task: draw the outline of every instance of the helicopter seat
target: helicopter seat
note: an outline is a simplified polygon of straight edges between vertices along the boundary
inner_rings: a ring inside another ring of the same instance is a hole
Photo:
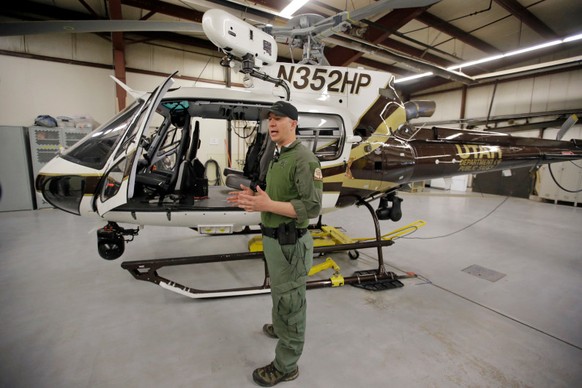
[[[230,168],[224,168],[224,174],[226,177],[225,182],[226,186],[237,190],[241,189],[240,184],[245,186],[250,187],[252,183],[250,178],[246,177],[241,170],[237,170]]]
[[[275,144],[270,138],[268,134],[263,134],[259,133],[254,143],[250,146],[245,159],[245,165],[242,171],[229,168],[224,168],[224,173],[226,177],[225,182],[228,187],[236,189],[240,189],[241,184],[247,187],[255,188],[258,185],[265,189],[265,180],[269,165],[274,156],[275,148]]]
[[[199,199],[208,197],[208,179],[204,178],[204,174],[205,168],[198,158],[191,161],[185,161],[183,174],[180,187],[178,191],[184,200],[186,198],[192,199],[197,198]]]
[[[151,171],[150,173],[144,174],[137,174],[136,178],[136,182],[144,185],[151,188],[160,193],[165,192],[169,189],[169,187],[172,176],[170,173],[162,171]]]
[[[171,170],[153,169],[149,170],[145,173],[139,173],[136,177],[136,182],[149,189],[155,195],[159,195],[159,204],[163,202],[165,196],[171,194],[175,189],[177,183],[181,161],[186,158],[187,150],[191,142],[190,131],[190,123],[189,116],[182,112],[172,117],[172,123],[182,131],[180,141],[175,151],[177,161],[175,166]]]
[[[237,175],[244,175],[244,172],[241,170],[235,169],[230,167],[226,167],[223,171],[223,174],[225,177],[232,174]]]
[[[189,204],[196,198],[206,198],[208,195],[208,180],[204,176],[205,168],[201,161],[196,157],[201,144],[200,135],[200,122],[196,120],[190,148],[185,158],[180,166],[176,187],[176,191],[180,196],[180,202]]]

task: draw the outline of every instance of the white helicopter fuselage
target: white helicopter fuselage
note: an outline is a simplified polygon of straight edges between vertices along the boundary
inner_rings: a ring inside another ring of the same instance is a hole
[[[173,204],[152,198],[147,203],[137,202],[141,168],[154,170],[157,156],[150,156],[149,164],[143,161],[148,151],[146,143],[155,143],[157,138],[149,134],[156,129],[161,132],[165,122],[170,122],[176,105],[185,104],[189,122],[199,121],[200,127],[208,126],[205,117],[213,124],[220,124],[219,118],[249,120],[258,126],[265,125],[265,114],[271,104],[281,98],[281,90],[269,83],[255,79],[252,88],[228,88],[182,87],[168,92],[173,81],[170,76],[156,91],[145,96],[109,122],[98,128],[73,147],[49,162],[40,172],[37,187],[54,206],[81,216],[98,217],[104,220],[141,225],[196,227],[201,233],[216,234],[238,232],[246,226],[260,224],[260,214],[242,211],[226,202],[227,193],[235,189],[227,187],[209,187],[207,198],[198,198],[189,204]],[[291,90],[290,101],[300,111],[299,128],[307,122],[310,128],[304,140],[316,151],[325,148],[320,159],[323,170],[349,164],[352,145],[362,140],[352,132],[360,118],[378,98],[379,90],[387,87],[392,76],[388,73],[357,69],[296,64],[276,64],[262,69],[271,76],[285,79]],[[323,193],[323,214],[336,208],[339,190]],[[93,151],[106,143],[108,135],[115,144],[109,149]],[[349,178],[340,174],[333,178],[340,185]],[[95,160],[84,159],[92,152],[99,153]],[[160,115],[162,123],[158,126],[153,116]],[[179,158],[194,147],[187,145]],[[101,153],[107,152],[107,159],[103,161]],[[159,164],[164,155],[158,151]],[[320,143],[327,136],[329,144]],[[188,137],[195,136],[191,127]],[[317,125],[327,129],[319,131]],[[205,132],[213,128],[200,128]]]

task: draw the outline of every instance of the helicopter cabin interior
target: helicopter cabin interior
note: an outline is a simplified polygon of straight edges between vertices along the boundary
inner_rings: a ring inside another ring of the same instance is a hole
[[[155,113],[155,117],[140,141],[143,151],[138,161],[135,185],[127,203],[116,210],[144,210],[192,208],[204,208],[213,209],[229,207],[225,199],[233,189],[239,189],[241,184],[251,187],[255,185],[265,185],[266,171],[275,151],[275,146],[269,137],[267,115],[270,104],[224,101],[196,100],[163,100]],[[297,138],[315,153],[321,162],[337,160],[342,155],[345,131],[341,117],[336,115],[313,113],[300,113]],[[218,163],[200,159],[201,134],[204,130],[226,135],[225,144],[231,144],[235,137],[244,142],[244,155],[238,155],[244,161],[241,169],[227,166],[220,171]]]

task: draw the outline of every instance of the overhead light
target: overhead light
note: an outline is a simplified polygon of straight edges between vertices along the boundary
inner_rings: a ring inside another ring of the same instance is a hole
[[[278,14],[282,17],[289,18],[298,10],[306,4],[309,0],[294,0]]]
[[[577,40],[582,39],[582,34],[578,34],[562,39],[556,40],[533,46],[522,49],[517,50],[506,53],[484,58],[478,60],[472,61],[457,65],[452,66],[447,68],[449,71],[462,69],[479,64],[488,62],[511,56],[533,51],[569,42]],[[396,83],[408,81],[432,75],[432,73],[424,73],[422,74],[418,74],[414,76],[407,77],[395,80]]]
[[[449,70],[455,70],[465,68],[479,64],[492,61],[503,58],[507,57],[537,50],[557,45],[563,43],[565,39],[563,40],[556,40],[533,46],[522,49],[517,50],[502,54],[484,58],[479,60],[469,62],[447,68]]]
[[[398,83],[410,81],[416,79],[425,77],[433,75],[433,73],[432,72],[428,72],[426,73],[418,74],[411,76],[403,78],[397,79],[393,82],[395,83]]]
[[[556,40],[554,41],[553,41],[530,47],[518,50],[517,50],[504,54],[503,57],[506,57],[523,53],[533,51],[544,48],[549,47],[560,44],[564,42],[564,40]]]
[[[515,74],[528,74],[535,73],[537,71],[551,69],[558,69],[576,66],[580,66],[582,63],[582,56],[577,56],[575,57],[568,58],[542,63],[516,68],[503,70],[491,73],[474,76],[475,80],[488,79],[502,79],[505,77]]]
[[[582,39],[582,34],[577,34],[579,35],[575,35],[564,39],[563,42],[568,42],[576,40]]]
[[[447,68],[447,70],[456,70],[467,67],[473,66],[479,64],[488,62],[502,58],[504,55],[502,54],[477,60],[458,65],[452,66]]]

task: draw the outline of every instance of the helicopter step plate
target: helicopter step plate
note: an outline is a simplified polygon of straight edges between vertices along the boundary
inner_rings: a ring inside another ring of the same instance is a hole
[[[373,279],[361,281],[355,282],[350,285],[370,291],[382,291],[390,289],[399,288],[403,287],[404,285],[399,279],[404,277],[398,276],[392,272],[385,272],[378,276]],[[372,270],[365,270],[363,271],[357,271],[353,274],[358,278],[363,278],[365,275],[369,279],[369,275],[373,275],[378,271]]]

